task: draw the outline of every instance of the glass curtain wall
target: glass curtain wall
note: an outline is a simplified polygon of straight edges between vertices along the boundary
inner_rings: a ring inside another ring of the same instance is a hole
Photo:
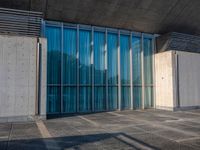
[[[63,62],[62,60],[63,66],[62,64],[63,70],[63,111],[64,112],[68,113],[72,113],[76,112],[76,82],[77,84],[76,78],[77,66],[76,59],[77,45],[76,41],[77,37],[77,33],[76,29],[65,28],[64,26],[63,33],[63,52],[62,56]]]
[[[91,84],[92,80],[91,73],[91,31],[84,30],[80,30],[79,33],[79,74],[80,72],[79,77],[80,90],[79,99],[79,111],[82,112],[90,112],[92,108],[91,107]]]
[[[130,36],[128,35],[120,35],[120,63],[121,67],[120,65],[121,72],[120,70],[121,76],[121,105],[122,109],[129,109],[131,106],[131,99],[130,94],[131,96],[130,85]]]
[[[59,113],[61,110],[61,68],[61,28],[55,27],[46,26],[46,32],[45,32],[47,40],[48,40],[47,47],[48,45],[47,62],[47,84],[48,82],[47,91],[47,112],[50,113]]]
[[[97,111],[105,111],[106,109],[106,80],[105,63],[105,33],[103,32],[99,32],[95,31],[94,34],[94,110]]]
[[[114,29],[98,28],[89,26],[59,23],[46,22],[44,33],[48,43],[47,78],[47,114],[61,114],[70,113],[107,111],[119,109],[131,109],[133,103],[133,108],[137,109],[142,108],[148,108],[153,107],[153,45],[153,36],[148,34],[148,36],[140,33],[136,34],[128,31],[126,32],[119,32],[119,30]],[[121,99],[121,108],[120,108],[118,103]],[[130,50],[132,50],[132,56],[131,56]],[[118,95],[122,95],[119,99]],[[119,83],[121,86],[119,89]]]
[[[143,42],[144,56],[144,82],[145,86],[144,97],[144,107],[146,108],[153,107],[153,78],[152,74],[153,76],[152,70],[153,72],[152,63],[152,53],[153,55],[152,46],[152,39],[148,38],[144,38]]]
[[[134,108],[139,109],[137,108],[141,108],[142,91],[142,82],[141,77],[142,79],[141,68],[141,43],[142,45],[141,41],[141,37],[133,36],[132,37],[132,63],[133,85],[133,100],[134,98],[133,104]]]
[[[118,108],[118,64],[118,51],[117,53],[118,47],[118,34],[114,33],[108,33],[107,38],[107,42],[108,60],[108,106],[109,110],[114,110]]]

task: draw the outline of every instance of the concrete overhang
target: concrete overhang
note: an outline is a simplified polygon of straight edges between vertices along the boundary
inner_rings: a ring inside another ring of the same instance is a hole
[[[101,26],[118,28],[132,30],[141,32],[154,33],[161,34],[171,32],[179,32],[200,35],[200,1],[198,0],[0,0],[0,7],[36,11],[40,11],[44,13],[44,18],[48,20],[53,20],[76,23],[95,25]]]

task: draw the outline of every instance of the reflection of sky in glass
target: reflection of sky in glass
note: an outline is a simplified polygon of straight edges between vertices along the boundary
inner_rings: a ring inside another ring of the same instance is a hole
[[[132,37],[132,60],[133,64],[132,62],[133,74],[133,84],[141,84],[141,65],[140,67],[141,63],[141,38],[139,37]]]
[[[91,61],[90,55],[91,57],[91,31],[88,31],[80,30],[79,39],[79,61],[80,65],[79,63],[80,75],[80,83],[83,84],[90,84],[91,82],[91,63],[90,59]]]
[[[95,84],[105,84],[105,33],[101,32],[94,32],[94,72]]]
[[[77,70],[76,63],[76,44],[77,46],[76,41],[77,43],[76,36],[77,38],[76,34],[77,34],[75,29],[70,29],[64,28],[63,33],[63,78],[64,76],[63,81],[66,84],[76,84],[76,74]]]
[[[107,38],[107,42],[108,58],[108,83],[111,84],[117,84],[118,67],[117,64],[117,56],[118,40],[118,35],[116,34],[108,33]]]
[[[47,57],[48,57],[47,61],[48,65],[47,66],[47,83],[50,84],[60,84],[61,82],[60,78],[61,72],[61,38],[61,28],[55,27],[46,27],[46,37],[48,42],[47,43],[48,52]]]
[[[129,42],[129,36],[125,35],[121,35],[120,38],[120,51],[121,67],[121,83],[124,84],[130,84],[130,56],[129,49],[130,51]]]
[[[148,38],[144,38],[144,71],[145,75],[144,73],[145,80],[145,84],[151,84],[153,83],[152,72],[152,52],[153,54],[152,47],[152,40]]]

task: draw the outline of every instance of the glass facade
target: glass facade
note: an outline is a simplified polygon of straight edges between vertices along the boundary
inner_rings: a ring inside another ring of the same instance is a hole
[[[107,36],[107,46],[108,60],[108,64],[107,64],[109,69],[108,70],[108,74],[107,72],[108,78],[108,109],[110,110],[114,110],[118,108],[118,51],[117,53],[118,47],[118,34],[114,33],[108,33]]]
[[[122,109],[127,109],[131,108],[130,85],[130,36],[128,35],[120,35],[120,65],[121,71],[120,69],[121,85],[121,105]]]
[[[131,43],[132,45],[132,63],[133,79],[133,99],[134,99],[133,103],[133,107],[137,109],[137,108],[141,108],[142,91],[142,79],[141,68],[142,70],[141,65],[141,51],[142,45],[141,47],[142,42],[141,41],[141,37],[139,37],[133,36],[132,39]]]
[[[120,109],[129,109],[133,108],[137,109],[142,108],[148,108],[153,107],[153,39],[153,35],[145,34],[130,32],[120,32],[120,30],[107,28],[87,26],[83,25],[68,24],[56,22],[50,22],[46,21],[44,25],[44,35],[47,39],[48,47],[47,74],[47,114],[51,114],[80,113],[106,111]]]

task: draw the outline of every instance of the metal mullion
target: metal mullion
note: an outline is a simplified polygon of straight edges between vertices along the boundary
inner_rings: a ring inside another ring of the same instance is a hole
[[[118,85],[108,85],[108,87],[118,87]]]
[[[132,85],[126,84],[121,84],[121,87],[130,87]]]
[[[77,85],[75,84],[63,84],[62,86],[75,87]]]
[[[60,105],[61,109],[61,113],[63,113],[63,46],[64,42],[63,39],[64,41],[63,36],[63,22],[61,25],[61,107]]]
[[[133,86],[142,86],[142,84],[133,84]]]
[[[92,27],[92,31],[91,44],[91,65],[92,73],[91,71],[92,75],[92,112],[94,112],[94,27]]]
[[[152,47],[153,53],[152,57],[153,61],[152,60],[153,64],[153,68],[152,72],[153,80],[153,100],[152,98],[153,102],[153,107],[156,108],[156,98],[155,100],[156,96],[156,92],[154,87],[155,85],[155,57],[156,49],[155,40],[155,36],[154,34],[152,41]]]
[[[77,94],[76,103],[77,107],[76,108],[76,112],[79,112],[79,93],[80,89],[79,84],[79,25],[77,25],[77,38],[76,36],[77,40],[77,41],[76,45],[77,43],[76,47],[77,45],[76,49],[77,47],[76,55],[76,59],[77,67],[76,65],[77,69],[76,67],[77,71]]]
[[[61,23],[58,24],[48,23],[48,21],[44,21],[46,22],[46,27],[55,27],[59,28],[61,25]]]
[[[93,86],[102,86],[106,87],[106,84],[96,84]]]
[[[108,103],[108,57],[107,42],[107,29],[106,27],[105,38],[105,65],[106,79],[106,110],[108,111],[109,108]]]
[[[92,85],[90,84],[79,84],[79,87],[92,87]]]
[[[142,109],[144,109],[145,95],[145,87],[144,84],[145,86],[144,79],[144,52],[143,39],[144,37],[142,32],[141,41],[141,68],[142,82]]]
[[[50,87],[54,86],[59,87],[62,85],[58,84],[47,84],[47,86],[52,86]]]
[[[121,76],[120,61],[120,29],[118,32],[118,109],[121,110]]]
[[[133,74],[132,65],[133,67],[132,60],[132,32],[130,35],[130,87],[131,93],[130,91],[131,97],[131,108],[133,111]]]

